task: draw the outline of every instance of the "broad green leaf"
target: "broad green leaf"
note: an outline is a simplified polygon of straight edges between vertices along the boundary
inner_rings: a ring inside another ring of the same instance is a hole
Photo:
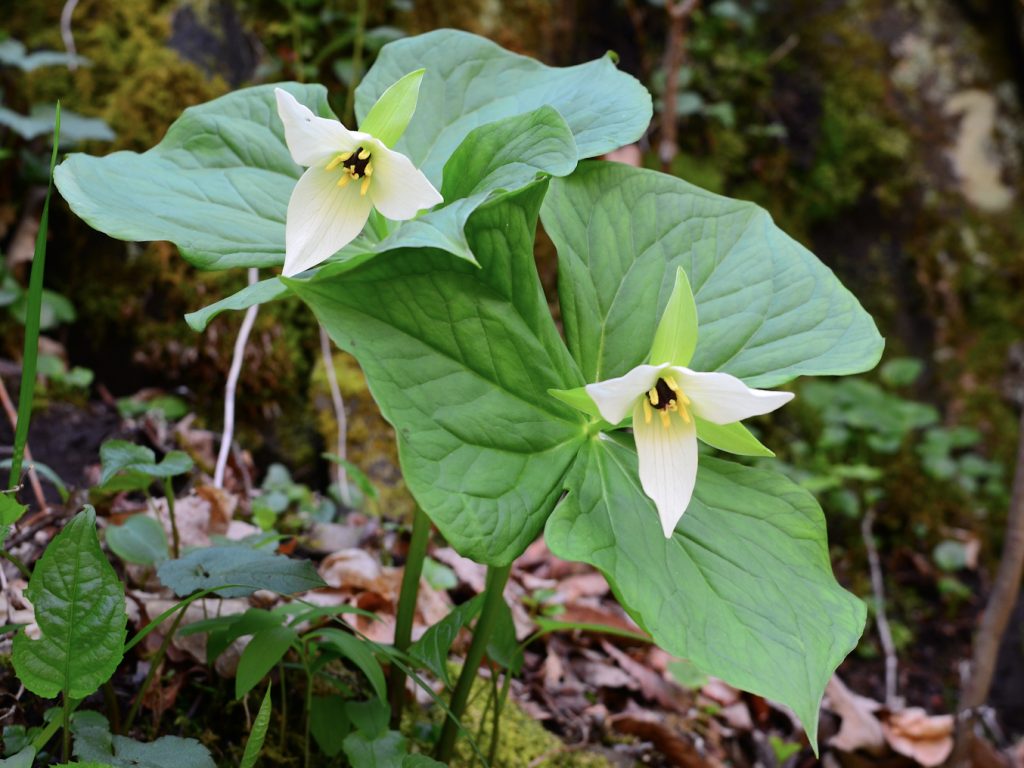
[[[545,537],[554,555],[591,564],[603,571],[624,606],[661,647],[735,686],[786,704],[800,717],[814,745],[819,703],[829,676],[860,638],[865,619],[864,603],[838,586],[831,571],[823,512],[810,494],[777,473],[702,457],[694,497],[671,539],[664,539],[653,503],[643,494],[638,481],[636,453],[610,439],[594,439],[580,456],[567,496],[548,520]]]
[[[207,642],[207,660],[210,665],[238,638],[282,625],[282,616],[261,609],[251,608],[243,613],[233,615],[216,617],[188,624],[179,630],[179,634],[183,636],[200,633],[208,633]]]
[[[343,747],[346,755],[352,765],[362,768],[402,768],[403,760],[407,753],[407,738],[397,731],[387,731],[382,734],[371,737],[358,731],[348,735],[343,742]]]
[[[515,632],[515,627],[510,609],[506,601],[502,601],[498,608],[491,636],[487,646],[487,654],[496,664],[508,670],[514,675],[518,675],[521,670],[524,661],[523,652],[518,643]]]
[[[393,147],[405,131],[416,109],[419,89],[425,69],[420,68],[405,75],[386,89],[359,125],[359,130],[372,135],[389,147]]]
[[[310,712],[310,729],[319,748],[327,757],[333,757],[341,752],[345,738],[349,733],[351,728],[346,710],[344,698],[338,695],[314,696],[311,701]]]
[[[549,394],[579,411],[597,420],[602,420],[599,409],[594,401],[587,392],[585,387],[577,387],[577,388],[566,390],[561,390],[555,389],[549,390]]]
[[[241,597],[262,589],[288,594],[326,586],[309,560],[292,559],[264,550],[235,546],[218,546],[192,551],[181,558],[164,562],[158,568],[157,574],[162,583],[172,589],[179,596],[185,596],[195,591],[213,588],[221,597]]]
[[[719,450],[738,455],[772,457],[776,454],[765,446],[740,422],[723,425],[715,424],[695,416],[699,440]]]
[[[571,173],[577,165],[577,153],[572,133],[562,116],[551,107],[545,106],[531,112],[502,119],[475,129],[468,134],[445,165],[441,193],[445,201],[444,206],[402,224],[376,248],[378,252],[401,247],[439,248],[476,264],[477,260],[464,233],[466,222],[475,209],[497,191],[515,191],[534,181],[541,172],[559,177]]]
[[[221,313],[228,310],[244,310],[251,306],[270,302],[288,294],[288,289],[276,276],[246,287],[226,298],[196,311],[185,315],[186,322],[193,330],[199,332],[203,331],[212,319]]]
[[[0,526],[5,527],[11,525],[21,518],[27,509],[27,506],[22,504],[17,501],[13,493],[5,492],[0,492]]]
[[[240,700],[267,674],[278,664],[294,642],[298,641],[298,635],[293,628],[285,626],[276,626],[257,632],[246,646],[239,659],[235,682],[235,697]]]
[[[355,664],[366,676],[378,698],[384,701],[387,697],[385,678],[379,662],[373,654],[369,643],[365,641],[339,629],[326,628],[313,631],[310,635],[321,639],[324,643]]]
[[[420,109],[396,147],[410,158],[438,186],[446,162],[472,128],[549,105],[561,114],[573,133],[580,157],[595,157],[638,139],[648,127],[652,111],[650,95],[637,80],[617,70],[609,57],[568,68],[550,68],[530,58],[514,54],[483,38],[455,30],[440,30],[386,44],[355,93],[357,116],[365,116],[386,88],[407,72],[422,67],[426,69],[420,89],[419,102],[430,107]]]
[[[253,724],[238,768],[254,768],[259,758],[270,723],[272,705],[271,692],[272,686],[268,685],[256,717]]]
[[[108,440],[101,445],[100,452],[102,467],[100,486],[107,486],[119,472],[124,472],[136,475],[143,475],[151,479],[173,477],[187,472],[194,466],[191,459],[184,451],[169,451],[160,462],[156,462],[154,453],[151,449],[123,440]]]
[[[685,270],[678,266],[675,273],[675,283],[656,330],[650,356],[650,363],[656,365],[667,362],[681,366],[687,366],[691,360],[697,344],[698,317],[694,297]]]
[[[696,351],[690,367],[703,371],[722,370],[739,377],[752,386],[771,387],[800,375],[845,374],[867,370],[877,362],[884,344],[871,319],[854,298],[812,253],[778,229],[766,212],[755,205],[715,195],[670,176],[611,163],[585,163],[569,178],[553,180],[542,213],[545,228],[555,242],[559,258],[559,295],[567,342],[588,383],[618,376],[645,361],[656,327],[673,287],[677,266],[684,269],[694,290],[700,323]]]
[[[384,734],[388,728],[390,710],[387,701],[383,699],[378,698],[361,701],[346,701],[345,707],[347,717],[354,729],[369,737],[374,737]]]
[[[203,269],[223,269],[242,266],[276,266],[283,263],[285,213],[290,194],[303,169],[294,163],[286,146],[273,92],[275,87],[284,88],[322,117],[332,117],[324,86],[281,83],[243,89],[189,109],[171,126],[161,143],[144,153],[119,152],[100,158],[74,153],[57,168],[55,182],[74,212],[93,227],[121,240],[167,240],[175,243],[188,260]]]
[[[12,657],[15,671],[26,688],[42,697],[52,698],[61,693],[72,698],[83,698],[91,694],[113,674],[122,659],[127,621],[123,586],[101,550],[95,527],[95,511],[87,506],[84,511],[75,516],[47,547],[34,569],[26,594],[34,608],[41,635],[38,640],[32,640],[22,632],[14,636]]]
[[[506,564],[519,555],[536,536],[561,492],[562,481],[585,435],[584,417],[548,394],[548,389],[573,387],[583,383],[553,323],[534,265],[533,248],[537,209],[546,184],[541,182],[483,205],[469,219],[466,238],[480,259],[480,269],[440,251],[390,252],[339,277],[321,274],[309,281],[288,281],[289,286],[310,306],[338,346],[355,355],[386,418],[396,427],[403,475],[417,501],[461,554],[485,563]]]
[[[195,740],[171,736],[164,736],[150,743],[143,743],[120,735],[111,735],[108,720],[98,712],[83,711],[74,713],[71,730],[74,736],[73,755],[80,760],[115,768],[216,768],[207,748]]]
[[[145,515],[132,515],[121,525],[110,525],[106,528],[105,535],[108,547],[125,562],[143,565],[151,565],[168,559],[168,543],[164,528],[158,521]]]
[[[0,768],[32,768],[36,753],[36,748],[30,745],[21,750],[16,754],[4,759],[0,759]]]
[[[421,637],[408,650],[409,655],[420,662],[448,687],[452,687],[448,669],[448,658],[451,647],[461,629],[467,626],[479,613],[483,600],[483,595],[478,595],[470,600],[454,607],[444,618],[427,629]]]

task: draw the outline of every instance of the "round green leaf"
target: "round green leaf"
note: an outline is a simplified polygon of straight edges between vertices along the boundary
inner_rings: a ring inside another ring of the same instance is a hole
[[[106,539],[108,547],[123,560],[130,563],[145,565],[151,565],[168,559],[168,544],[166,534],[161,524],[154,519],[145,515],[132,515],[121,525],[111,525],[106,530]]]

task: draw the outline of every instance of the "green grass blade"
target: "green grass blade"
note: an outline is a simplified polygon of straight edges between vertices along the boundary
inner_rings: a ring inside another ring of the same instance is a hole
[[[48,226],[48,217],[53,185],[53,175],[58,153],[60,128],[60,103],[56,109],[54,135],[47,190],[36,241],[28,291],[22,375],[19,397],[17,425],[15,435],[12,462],[8,485],[11,489],[19,482],[31,415],[35,387],[40,319]],[[0,538],[6,537],[6,529],[0,534]]]
[[[253,768],[260,754],[270,724],[271,708],[271,685],[268,686],[248,738],[239,768]]]

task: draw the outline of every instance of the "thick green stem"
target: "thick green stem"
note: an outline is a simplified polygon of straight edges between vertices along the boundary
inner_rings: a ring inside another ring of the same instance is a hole
[[[450,762],[459,728],[458,722],[462,717],[478,670],[484,656],[500,610],[503,604],[503,590],[511,569],[511,565],[499,567],[491,566],[488,570],[484,601],[479,618],[474,629],[473,638],[461,673],[451,699],[449,716],[445,721],[436,749],[436,759],[445,764]]]
[[[171,477],[165,478],[164,487],[172,533],[173,554],[175,559],[180,558],[180,541],[178,529],[176,524],[175,509],[175,500]]]
[[[308,659],[304,648],[303,662],[306,674],[305,712],[304,735],[304,767],[309,768],[310,764],[310,745],[311,713],[313,689],[313,676],[309,667]]]
[[[62,755],[65,762],[71,761],[71,737],[70,722],[72,709],[70,699],[66,691],[63,694],[62,721],[63,734],[62,743]]]
[[[417,507],[414,516],[412,533],[400,590],[397,612],[394,646],[403,655],[411,645],[411,636],[420,583],[430,530],[430,520],[422,510]],[[389,672],[388,689],[391,712],[391,727],[397,730],[400,725],[405,697],[406,674],[400,666],[392,664]]]

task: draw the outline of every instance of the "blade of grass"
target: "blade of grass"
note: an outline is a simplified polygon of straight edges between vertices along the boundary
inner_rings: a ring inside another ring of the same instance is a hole
[[[21,385],[19,393],[18,414],[8,487],[13,488],[19,483],[34,397],[44,273],[49,210],[53,186],[53,175],[58,153],[60,129],[60,105],[58,101],[55,117],[54,136],[49,171],[48,185],[35,246],[35,250],[31,269],[27,303]],[[6,525],[0,532],[0,544],[7,537]]]

